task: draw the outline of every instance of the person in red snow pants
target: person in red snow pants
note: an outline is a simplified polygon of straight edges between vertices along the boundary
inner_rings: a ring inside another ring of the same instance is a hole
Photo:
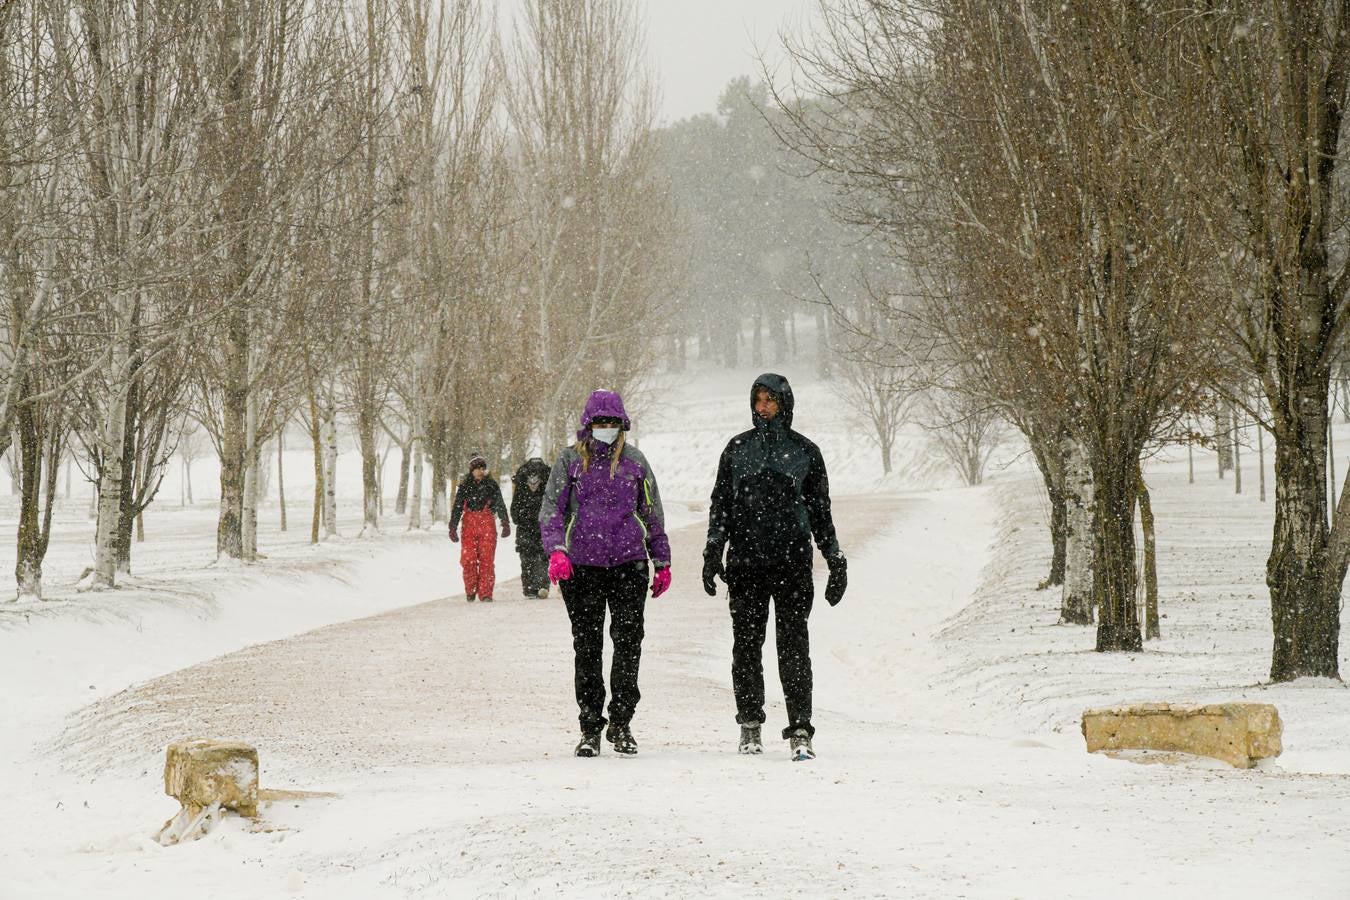
[[[501,535],[505,538],[510,536],[510,525],[507,510],[497,483],[488,473],[486,460],[476,452],[470,459],[469,473],[460,481],[455,493],[449,525],[449,536],[452,541],[461,541],[461,560],[466,600],[492,602],[495,583],[494,562],[497,536],[493,516],[501,518]]]
[[[492,509],[478,510],[467,510],[463,512],[460,531],[461,543],[460,559],[466,596],[470,601],[476,596],[486,601],[492,600],[495,581],[495,571],[494,567],[497,533]]]

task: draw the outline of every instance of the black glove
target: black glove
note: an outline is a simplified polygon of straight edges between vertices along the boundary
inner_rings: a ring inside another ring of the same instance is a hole
[[[716,578],[720,576],[725,583],[725,571],[722,560],[722,548],[709,545],[704,550],[704,563],[702,573],[703,588],[709,596],[716,596]]]
[[[829,571],[829,576],[825,592],[825,598],[831,607],[836,606],[841,600],[847,588],[847,560],[842,553],[825,558]]]

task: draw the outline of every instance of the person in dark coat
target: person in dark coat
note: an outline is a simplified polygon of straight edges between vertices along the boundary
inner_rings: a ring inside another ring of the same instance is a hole
[[[551,467],[541,458],[533,456],[517,469],[512,478],[513,496],[510,506],[510,515],[516,530],[515,547],[520,558],[522,591],[525,597],[547,598],[549,594],[548,568],[548,556],[543,549],[539,520],[539,513]]]
[[[838,543],[832,519],[826,468],[818,446],[792,429],[794,398],[785,377],[768,372],[755,380],[750,394],[753,428],[734,437],[722,453],[711,499],[703,572],[704,591],[715,596],[717,576],[727,584],[733,631],[732,679],[741,733],[739,752],[761,753],[765,695],[762,656],[770,604],[774,606],[778,665],[789,721],[782,734],[795,759],[813,759],[812,672],[809,650],[808,619],[813,605],[812,544],[820,551],[831,571],[825,597],[832,607],[841,600],[846,584],[846,561]]]
[[[511,532],[507,509],[496,481],[489,475],[486,461],[481,454],[475,453],[471,456],[468,472],[456,488],[449,525],[449,536],[452,541],[461,542],[460,524],[463,520],[461,559],[466,600],[492,602],[495,580],[495,554],[497,534],[494,523],[494,515],[501,519],[501,537],[509,537]]]

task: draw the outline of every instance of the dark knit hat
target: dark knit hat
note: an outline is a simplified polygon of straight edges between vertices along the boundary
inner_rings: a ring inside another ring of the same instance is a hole
[[[469,461],[469,470],[471,471],[476,468],[488,468],[487,463],[483,455],[479,452],[476,451],[471,454]]]

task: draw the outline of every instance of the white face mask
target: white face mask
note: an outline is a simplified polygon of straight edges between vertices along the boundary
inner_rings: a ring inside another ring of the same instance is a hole
[[[605,444],[611,444],[617,439],[620,429],[617,427],[604,427],[602,428],[593,428],[591,434],[595,439]]]

